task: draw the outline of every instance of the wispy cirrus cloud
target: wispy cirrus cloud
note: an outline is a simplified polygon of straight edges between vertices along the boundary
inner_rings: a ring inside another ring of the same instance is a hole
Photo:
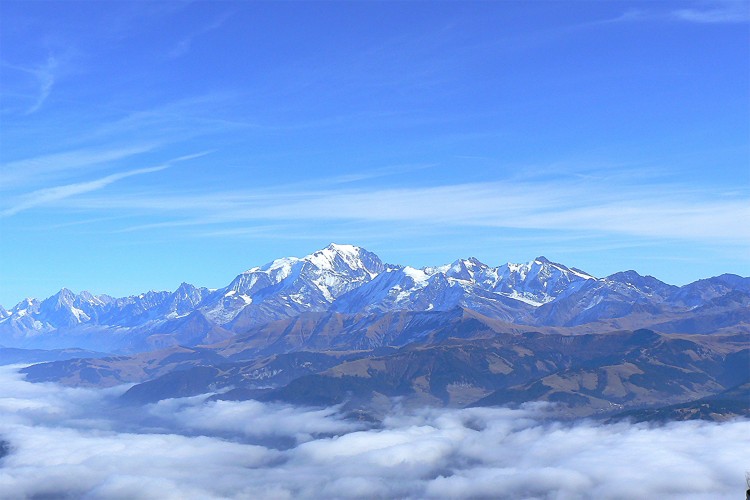
[[[22,94],[24,107],[16,110],[19,114],[27,116],[35,113],[40,110],[50,95],[57,80],[61,64],[61,59],[50,54],[44,62],[37,64],[28,64],[24,65],[12,64],[6,61],[2,61],[2,67],[12,70],[18,74],[25,75],[23,79],[23,89]],[[27,104],[30,99],[32,104]]]
[[[696,23],[709,24],[745,23],[750,22],[750,3],[745,0],[725,0],[706,3],[701,3],[691,8],[678,9],[671,12],[671,16],[677,20]]]
[[[51,56],[47,59],[46,63],[36,68],[31,73],[37,78],[39,86],[39,92],[33,104],[26,110],[25,114],[28,115],[35,113],[40,109],[49,96],[55,83],[56,77],[56,70],[58,66],[58,60]]]
[[[230,112],[237,104],[240,95],[232,92],[216,92],[164,103],[147,108],[134,110],[117,109],[117,119],[99,123],[79,134],[74,140],[80,143],[99,143],[103,141],[111,141],[124,136],[147,142],[174,143],[194,138],[235,132],[273,128],[242,118],[233,117]]]
[[[214,20],[197,28],[181,39],[168,53],[168,57],[173,58],[181,57],[190,51],[192,45],[195,39],[210,32],[218,29],[231,17],[231,13],[225,13]]]
[[[6,190],[36,183],[42,180],[48,182],[57,178],[78,174],[85,169],[121,160],[154,150],[158,146],[154,142],[128,146],[107,148],[85,148],[58,153],[44,155],[12,161],[0,165],[0,190]]]
[[[526,182],[514,180],[434,186],[416,186],[399,188],[339,189],[273,189],[203,193],[134,193],[115,197],[78,199],[71,206],[96,210],[159,212],[171,219],[129,228],[135,230],[172,227],[219,226],[223,230],[255,224],[349,222],[363,224],[396,223],[404,227],[462,227],[509,228],[614,234],[661,239],[699,240],[737,244],[750,244],[750,235],[740,229],[750,217],[750,205],[747,193],[706,192],[688,189],[675,184],[624,184],[601,179],[575,178],[565,180]]]
[[[659,4],[654,2],[650,8],[638,8],[630,9],[615,17],[579,24],[578,28],[585,27],[602,26],[610,24],[644,22],[677,22],[703,24],[734,24],[750,22],[750,3],[746,0],[716,0],[709,2],[704,1],[688,3],[686,7],[669,9],[659,8],[666,6],[673,7],[676,2]]]
[[[168,166],[159,166],[150,168],[138,169],[106,176],[96,180],[40,189],[19,197],[12,206],[0,212],[0,217],[7,217],[32,208],[44,205],[55,203],[70,197],[101,189],[117,181],[130,177],[164,170]]]
[[[162,171],[168,168],[173,164],[206,155],[208,151],[184,156],[170,160],[163,165],[126,171],[113,174],[94,180],[40,189],[16,198],[11,206],[0,212],[0,217],[8,217],[23,211],[40,206],[53,204],[72,197],[104,188],[120,180],[135,176]]]

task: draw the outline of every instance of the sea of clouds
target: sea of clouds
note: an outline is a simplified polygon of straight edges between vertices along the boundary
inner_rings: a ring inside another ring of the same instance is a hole
[[[0,450],[8,451],[0,461],[0,496],[7,498],[112,498],[135,499],[270,498],[545,498],[554,499],[601,498],[657,498],[702,499],[741,498],[745,488],[745,470],[750,469],[750,421],[742,420],[723,423],[681,422],[660,426],[641,424],[549,421],[542,406],[534,405],[519,409],[490,408],[398,410],[377,425],[347,420],[337,408],[314,409],[255,402],[207,402],[205,397],[174,399],[139,408],[119,406],[117,399],[126,387],[103,389],[69,388],[54,384],[32,384],[23,380],[16,367],[0,367]]]

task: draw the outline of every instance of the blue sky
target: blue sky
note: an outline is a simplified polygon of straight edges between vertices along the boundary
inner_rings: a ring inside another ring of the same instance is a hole
[[[539,254],[600,276],[631,268],[677,285],[726,272],[750,276],[750,7],[747,2],[234,2],[20,2],[0,1],[0,303],[8,308],[27,296],[46,297],[65,287],[115,295],[176,288],[181,281],[217,288],[243,270],[281,256],[304,255],[333,242],[362,245],[390,262],[423,266],[474,256],[491,265],[530,260]]]

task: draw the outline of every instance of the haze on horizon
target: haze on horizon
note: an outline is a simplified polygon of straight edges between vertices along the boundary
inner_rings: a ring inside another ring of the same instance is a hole
[[[332,242],[361,245],[389,262],[416,266],[441,264],[472,255],[491,265],[528,261],[539,254],[599,276],[631,268],[677,285],[726,272],[750,276],[750,143],[749,5],[746,1],[604,2],[442,2],[439,9],[422,2],[4,2],[0,3],[0,247],[0,304],[8,308],[27,296],[45,298],[63,287],[121,296],[150,289],[173,290],[183,281],[210,287],[222,286],[239,272],[282,256],[303,256]]]

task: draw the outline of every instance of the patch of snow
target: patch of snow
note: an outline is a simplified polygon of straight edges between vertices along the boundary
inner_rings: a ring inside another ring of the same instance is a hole
[[[299,293],[295,294],[292,294],[288,296],[292,301],[298,304],[303,305],[305,304],[305,298],[303,294]]]
[[[422,271],[426,274],[431,276],[432,275],[440,273],[441,274],[445,274],[450,270],[451,266],[450,264],[440,266],[426,267],[422,268]]]
[[[73,306],[70,306],[70,310],[73,315],[75,316],[77,321],[80,322],[84,321],[88,321],[90,318],[84,311]]]
[[[332,243],[327,247],[307,256],[303,259],[309,262],[319,269],[332,271],[336,270],[336,261],[337,257],[341,259],[348,268],[353,269],[366,269],[360,257],[361,249],[352,245],[342,245]]]
[[[595,277],[582,272],[580,272],[574,269],[570,269],[566,270],[574,275],[586,280],[595,279],[597,279]]]
[[[417,283],[421,284],[422,283],[426,283],[429,277],[429,276],[425,271],[411,267],[407,266],[402,269],[402,271],[405,275],[411,278]]]
[[[515,292],[509,293],[500,293],[500,295],[531,305],[535,307],[538,307],[552,300],[552,298],[549,298],[543,302],[538,301],[527,297],[514,291]]]
[[[602,302],[603,298],[602,296],[596,296],[587,306],[583,308],[583,311],[590,309]]]

